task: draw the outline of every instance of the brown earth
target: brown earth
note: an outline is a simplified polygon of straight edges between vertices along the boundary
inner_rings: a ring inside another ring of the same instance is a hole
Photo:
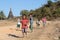
[[[41,21],[40,28],[37,28],[35,20],[33,26],[34,28],[32,34],[28,28],[28,34],[26,38],[26,35],[23,39],[22,36],[21,27],[19,31],[16,31],[16,26],[17,22],[9,21],[0,21],[0,40],[59,40],[60,34],[60,21],[47,21],[46,26],[47,27],[43,27],[42,24],[42,23]],[[19,39],[18,37],[19,35]]]

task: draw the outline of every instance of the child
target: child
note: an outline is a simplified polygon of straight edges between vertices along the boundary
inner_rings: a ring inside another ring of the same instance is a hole
[[[21,29],[20,28],[20,19],[18,18],[17,26],[17,30]]]
[[[31,31],[32,33],[33,31],[33,18],[31,13],[30,15],[30,27],[29,27]]]
[[[23,15],[22,18],[21,22],[22,24],[22,29],[23,36],[24,38],[24,33],[25,33],[27,37],[27,33],[28,23],[28,18],[27,20],[26,15]]]
[[[40,19],[38,19],[36,23],[39,29],[40,23]]]
[[[43,25],[44,28],[46,24],[46,17],[43,17],[42,19]]]

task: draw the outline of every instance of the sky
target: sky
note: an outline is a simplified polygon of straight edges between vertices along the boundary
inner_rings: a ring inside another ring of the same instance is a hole
[[[3,11],[6,16],[8,16],[10,9],[11,8],[14,16],[19,16],[21,11],[24,10],[32,10],[30,9],[34,10],[42,6],[47,3],[47,0],[0,0],[0,11]]]

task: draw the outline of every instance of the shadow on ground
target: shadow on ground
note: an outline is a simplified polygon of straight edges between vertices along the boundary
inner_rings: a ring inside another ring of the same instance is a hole
[[[8,36],[9,36],[17,38],[24,38],[13,34],[8,34]]]

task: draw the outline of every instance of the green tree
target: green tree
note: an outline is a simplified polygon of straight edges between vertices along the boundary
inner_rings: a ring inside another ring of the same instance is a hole
[[[20,13],[20,15],[26,14],[24,15],[28,16],[29,15],[29,11],[27,10],[22,10]]]
[[[1,11],[0,14],[0,19],[5,19],[7,17],[5,16],[3,11]]]
[[[48,0],[48,3],[41,7],[34,10],[29,10],[31,11],[26,10],[22,10],[21,12],[22,16],[24,14],[29,15],[27,14],[32,13],[35,19],[36,18],[40,18],[40,19],[45,16],[46,16],[46,17],[48,20],[53,19],[60,17],[60,1],[58,1],[54,0],[57,2],[53,2],[52,0]]]
[[[52,1],[50,0],[48,0],[48,4],[51,6],[52,5]]]

